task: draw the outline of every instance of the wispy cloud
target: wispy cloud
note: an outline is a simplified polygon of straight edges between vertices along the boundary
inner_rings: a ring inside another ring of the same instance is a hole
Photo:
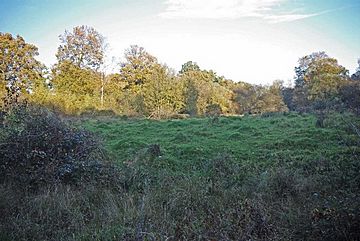
[[[324,13],[322,11],[321,13],[309,14],[291,14],[273,15],[268,15],[262,16],[263,19],[268,20],[268,22],[272,23],[289,22],[290,22],[307,18],[320,15]]]
[[[254,17],[263,19],[270,23],[289,22],[316,16],[324,13],[301,14],[294,12],[287,12],[280,14],[275,14],[274,10],[279,8],[283,4],[287,2],[287,0],[221,0],[223,1],[215,0],[166,0],[165,2],[166,8],[164,12],[160,13],[160,16],[164,18],[184,18],[207,19],[235,19],[247,17]]]

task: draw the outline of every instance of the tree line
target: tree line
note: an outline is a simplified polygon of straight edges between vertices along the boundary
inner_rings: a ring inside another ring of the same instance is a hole
[[[197,63],[190,61],[183,64],[181,70],[177,72],[160,62],[142,47],[133,44],[125,50],[124,59],[114,73],[106,74],[105,58],[107,45],[104,37],[92,27],[78,26],[71,31],[65,31],[60,37],[60,44],[56,54],[57,62],[50,69],[37,60],[38,48],[28,43],[20,36],[14,36],[9,33],[0,33],[0,108],[5,109],[12,105],[23,101],[44,106],[69,115],[107,111],[126,116],[140,116],[158,119],[185,116],[200,116],[226,114],[257,114],[269,112],[298,111],[304,112],[318,110],[350,110],[360,114],[360,59],[357,71],[350,76],[349,71],[338,63],[336,59],[329,56],[324,52],[316,52],[300,58],[295,68],[294,87],[285,87],[282,81],[275,81],[270,85],[255,85],[243,82],[236,82],[219,75],[212,70],[203,70]]]

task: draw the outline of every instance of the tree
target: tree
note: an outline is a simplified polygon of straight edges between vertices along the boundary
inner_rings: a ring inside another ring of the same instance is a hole
[[[283,87],[281,90],[281,95],[282,93],[283,100],[287,107],[290,111],[294,111],[295,110],[294,99],[294,88],[288,87]]]
[[[7,95],[7,92],[6,85],[5,81],[0,81],[0,113],[2,109],[4,109],[5,106],[4,105],[5,103],[4,102]]]
[[[309,68],[311,64],[315,61],[323,59],[328,58],[328,56],[325,52],[321,51],[322,52],[315,52],[305,56],[299,59],[298,62],[299,65],[295,67],[295,87],[304,87],[305,83],[305,78]]]
[[[26,43],[24,39],[19,35],[15,37],[8,33],[0,33],[0,96],[4,98],[6,96],[8,97],[8,101],[12,102],[17,101],[18,97],[22,97],[31,91],[35,81],[41,79],[42,73],[44,66],[37,60],[35,58],[38,54],[38,50],[36,46]]]
[[[200,71],[200,67],[198,66],[196,62],[190,61],[187,62],[182,65],[181,71],[180,69],[179,74],[183,74],[189,71]]]
[[[119,76],[118,74],[116,75],[109,75],[112,77],[110,78],[109,79],[105,71],[109,70],[113,72],[118,65],[118,64],[115,63],[115,57],[113,57],[111,61],[107,64],[102,65],[102,67],[99,73],[101,82],[100,93],[100,101],[102,110],[104,108],[105,96],[109,91],[107,91],[105,90],[109,87],[111,79],[112,80],[117,80]],[[107,95],[106,95],[107,98],[111,97]],[[116,78],[111,78],[114,77]]]
[[[97,103],[100,96],[100,75],[96,71],[89,69],[81,69],[79,66],[75,65],[69,61],[65,61],[58,64],[52,71],[52,83],[55,93],[54,98],[53,96],[55,106],[59,106],[62,110],[68,113],[78,113],[87,109],[94,109],[98,107]]]
[[[55,101],[55,105],[62,103],[65,111],[70,113],[82,111],[88,108],[95,109],[99,107],[98,100],[102,104],[103,96],[99,94],[103,92],[105,78],[104,74],[99,72],[101,66],[103,65],[106,45],[103,36],[93,28],[85,25],[74,27],[72,33],[66,30],[64,34],[60,36],[61,44],[56,55],[58,61],[52,70],[52,82],[56,96]]]
[[[185,112],[191,116],[196,116],[198,113],[198,109],[197,105],[199,96],[199,92],[194,79],[188,78],[187,79],[183,79],[184,85],[184,112]]]
[[[227,114],[230,110],[231,106],[231,102],[232,92],[220,84],[220,78],[213,71],[201,70],[197,65],[190,61],[183,65],[182,71],[179,74],[179,79],[183,82],[184,90],[184,96],[185,102],[184,111],[191,115],[204,115],[208,106],[216,104],[220,107],[222,113],[226,112]]]
[[[253,85],[245,83],[238,83],[234,91],[236,95],[235,100],[238,106],[236,111],[240,114],[244,114],[247,113],[256,114],[268,112],[280,112],[288,110],[285,104],[281,93],[282,87],[282,81],[276,81],[271,85],[269,86]]]
[[[106,76],[104,76],[105,80],[105,87],[103,91],[103,95],[107,97],[104,101],[104,105],[103,108],[107,109],[111,109],[117,113],[121,113],[122,110],[119,108],[123,109],[124,105],[120,106],[119,103],[124,96],[124,92],[125,84],[121,79],[121,78],[120,74],[116,73],[112,74],[110,74]]]
[[[65,61],[58,66],[58,68],[54,69],[53,75],[54,77],[52,82],[56,91],[72,94],[81,95],[93,95],[98,94],[98,89],[100,81],[97,79],[100,77],[95,71],[91,70],[86,70],[82,69],[75,65],[67,61]]]
[[[255,110],[254,109],[257,99],[257,92],[258,86],[242,82],[240,82],[235,85],[233,90],[235,95],[234,101],[236,104],[236,111],[238,114],[251,113]]]
[[[310,63],[307,71],[305,75],[305,84],[309,89],[309,99],[314,100],[325,100],[333,97],[337,95],[339,90],[348,80],[348,70],[344,67],[338,64],[337,60],[333,58],[324,58],[322,59],[316,60]]]
[[[283,112],[288,110],[283,100],[283,98],[281,92],[283,85],[281,81],[273,81],[272,85],[264,87],[264,91],[263,94],[258,97],[258,102],[262,102],[265,104],[259,108],[259,112],[263,113],[266,112]]]
[[[42,74],[42,78],[37,79],[34,81],[32,85],[31,92],[28,97],[29,102],[34,103],[37,105],[47,106],[51,105],[51,98],[52,94],[50,80],[50,76],[47,68],[45,67]]]
[[[309,110],[312,105],[318,103],[330,103],[339,93],[340,88],[348,81],[348,71],[343,66],[339,65],[336,59],[330,57],[323,52],[317,52],[301,58],[299,60],[299,66],[295,67],[295,71],[296,75],[295,79],[294,102],[296,109],[302,111]]]
[[[101,65],[104,61],[104,56],[106,45],[103,36],[94,29],[94,28],[82,25],[80,26],[74,27],[72,33],[66,30],[64,34],[60,35],[61,44],[58,48],[58,51],[56,55],[59,63],[66,61],[69,61],[75,65],[80,68],[88,68],[98,70]]]
[[[146,52],[144,48],[136,45],[131,45],[130,48],[126,49],[125,54],[125,60],[127,61],[121,63],[120,74],[121,78],[126,84],[126,88],[136,93],[139,92],[143,84],[145,84],[151,77],[153,71],[158,65],[157,59],[153,56],[147,52]]]
[[[342,101],[345,105],[346,108],[352,111],[358,115],[360,115],[360,82],[358,81],[352,81],[345,85],[340,89],[340,96]]]
[[[145,83],[144,87],[142,92],[144,97],[144,102],[148,112],[151,118],[159,119],[164,118],[169,118],[180,110],[183,106],[183,102],[182,97],[178,91],[180,88],[179,83],[170,69],[165,66],[159,65],[152,72],[150,80]]]
[[[340,97],[346,108],[352,111],[358,115],[360,115],[360,59],[358,59],[358,65],[359,65],[356,71],[351,77],[350,81],[341,87],[340,92]]]

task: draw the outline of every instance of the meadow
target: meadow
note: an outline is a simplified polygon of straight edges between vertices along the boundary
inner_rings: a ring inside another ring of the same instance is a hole
[[[108,118],[83,120],[81,125],[102,137],[106,148],[119,164],[139,158],[149,146],[158,145],[161,151],[154,161],[160,168],[186,175],[203,171],[202,167],[210,160],[218,156],[226,156],[233,162],[253,171],[264,171],[272,167],[289,167],[304,164],[310,164],[314,161],[323,160],[330,162],[335,161],[340,162],[357,143],[350,140],[356,139],[356,132],[352,135],[341,116],[331,116],[326,122],[326,128],[316,128],[316,115],[298,115],[294,113],[286,114],[279,113],[272,116],[260,115],[255,116],[233,117],[180,119],[164,120]]]
[[[1,218],[1,231],[0,240],[310,240],[359,240],[360,208],[359,117],[345,113],[328,114],[319,128],[317,115],[311,114],[299,114],[290,112],[255,115],[162,120],[134,119],[124,117],[108,116],[66,118],[71,125],[91,132],[93,137],[81,133],[82,138],[70,128],[56,133],[69,133],[65,135],[54,134],[53,140],[40,140],[53,151],[54,142],[61,143],[61,149],[73,143],[66,155],[75,154],[74,160],[82,157],[83,150],[94,158],[102,158],[104,155],[94,155],[86,149],[86,145],[94,145],[93,138],[98,139],[107,160],[113,164],[111,168],[96,161],[81,161],[73,167],[66,162],[65,174],[73,179],[55,179],[55,184],[42,182],[50,175],[44,176],[39,189],[24,189],[24,180],[28,179],[27,171],[16,175],[22,177],[19,188],[16,181],[5,181],[0,187],[1,194],[0,209],[4,214]],[[31,120],[30,124],[42,121],[38,131],[45,127],[51,137],[52,121],[55,127],[61,125],[45,111],[43,115],[38,114],[37,120]],[[19,121],[15,121],[13,133],[26,133],[26,125],[18,126]],[[53,168],[56,164],[53,160],[48,166]],[[58,170],[64,170],[61,162]],[[34,188],[33,181],[27,185]],[[41,164],[37,163],[37,174]],[[32,137],[33,142],[40,141]]]

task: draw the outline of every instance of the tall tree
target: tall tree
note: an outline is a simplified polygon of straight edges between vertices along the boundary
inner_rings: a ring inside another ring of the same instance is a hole
[[[9,97],[9,101],[16,101],[17,97],[29,92],[31,92],[34,82],[40,79],[44,66],[35,58],[38,54],[38,50],[36,46],[25,42],[25,40],[20,36],[15,37],[8,33],[0,33],[0,96],[4,97],[5,95]]]
[[[55,100],[57,103],[63,103],[64,110],[68,112],[78,112],[88,108],[94,109],[99,107],[98,103],[102,104],[101,92],[106,77],[99,71],[104,62],[104,58],[106,45],[103,36],[93,28],[85,25],[74,27],[72,33],[66,30],[65,33],[59,36],[61,44],[56,55],[58,61],[52,70],[52,82],[56,96]]]
[[[223,114],[225,111],[226,113],[230,112],[232,93],[232,91],[221,85],[220,82],[221,78],[216,75],[214,71],[201,70],[197,65],[190,61],[183,65],[182,71],[179,72],[179,77],[183,83],[184,89],[185,109],[184,111],[191,115],[204,115],[209,105],[213,105],[211,106],[217,105]]]
[[[6,84],[5,81],[0,81],[0,109],[1,111],[4,107],[5,101],[7,94]]]
[[[98,70],[101,65],[104,61],[104,55],[106,46],[104,38],[101,34],[94,29],[94,28],[82,25],[80,26],[74,27],[72,33],[66,30],[64,34],[60,35],[61,44],[58,48],[56,56],[59,63],[65,61],[69,61],[80,68],[88,68]]]
[[[321,52],[315,52],[310,54],[303,57],[298,60],[298,66],[295,67],[295,87],[304,87],[305,83],[305,77],[308,71],[310,65],[315,61],[322,59],[328,58],[328,55],[323,51],[319,51]]]
[[[340,96],[342,101],[347,109],[352,111],[358,115],[360,115],[360,81],[350,81],[349,83],[343,86],[340,90]]]
[[[69,61],[64,61],[56,66],[52,71],[52,83],[54,90],[55,94],[53,98],[54,102],[54,105],[58,107],[62,110],[70,114],[79,113],[87,109],[96,109],[98,106],[98,101],[100,98],[100,75],[96,71],[89,69],[83,69],[74,64]]]
[[[107,109],[111,109],[116,112],[121,114],[124,108],[124,105],[119,105],[121,101],[122,98],[124,98],[124,92],[125,84],[121,79],[121,78],[120,74],[116,73],[112,74],[110,74],[105,76],[105,86],[103,89],[103,96],[105,96],[103,108]]]
[[[181,83],[175,79],[175,76],[167,66],[159,65],[153,71],[150,80],[144,84],[142,94],[144,98],[144,102],[150,117],[158,119],[163,118],[168,118],[179,111],[183,106],[183,102],[181,94],[178,90],[182,87],[178,85]]]
[[[289,111],[293,111],[295,110],[294,97],[294,88],[290,86],[282,86],[281,90],[281,94],[283,99],[283,101],[286,105]]]
[[[141,87],[148,81],[150,80],[153,70],[158,67],[158,63],[156,58],[150,54],[142,47],[135,45],[131,45],[130,48],[126,49],[125,54],[125,61],[121,63],[120,74],[121,78],[126,84],[126,88],[136,93],[140,91]]]
[[[283,100],[283,97],[281,91],[283,89],[281,81],[274,81],[272,85],[269,86],[253,85],[246,83],[241,82],[237,84],[234,90],[235,94],[235,101],[237,104],[237,113],[242,114],[248,113],[255,114],[263,113],[268,112],[279,112],[288,110]]]
[[[324,102],[326,99],[326,102],[337,95],[342,85],[345,84],[348,79],[348,71],[343,66],[339,65],[336,59],[330,57],[324,52],[317,52],[300,58],[298,62],[300,64],[295,69],[296,76],[295,78],[294,103],[297,110],[306,110],[310,108],[312,104],[319,101]]]
[[[333,58],[323,58],[311,62],[307,71],[305,75],[305,83],[309,90],[309,99],[314,100],[325,100],[333,97],[337,95],[340,89],[348,80],[348,70],[344,67],[338,64],[337,60]]]

